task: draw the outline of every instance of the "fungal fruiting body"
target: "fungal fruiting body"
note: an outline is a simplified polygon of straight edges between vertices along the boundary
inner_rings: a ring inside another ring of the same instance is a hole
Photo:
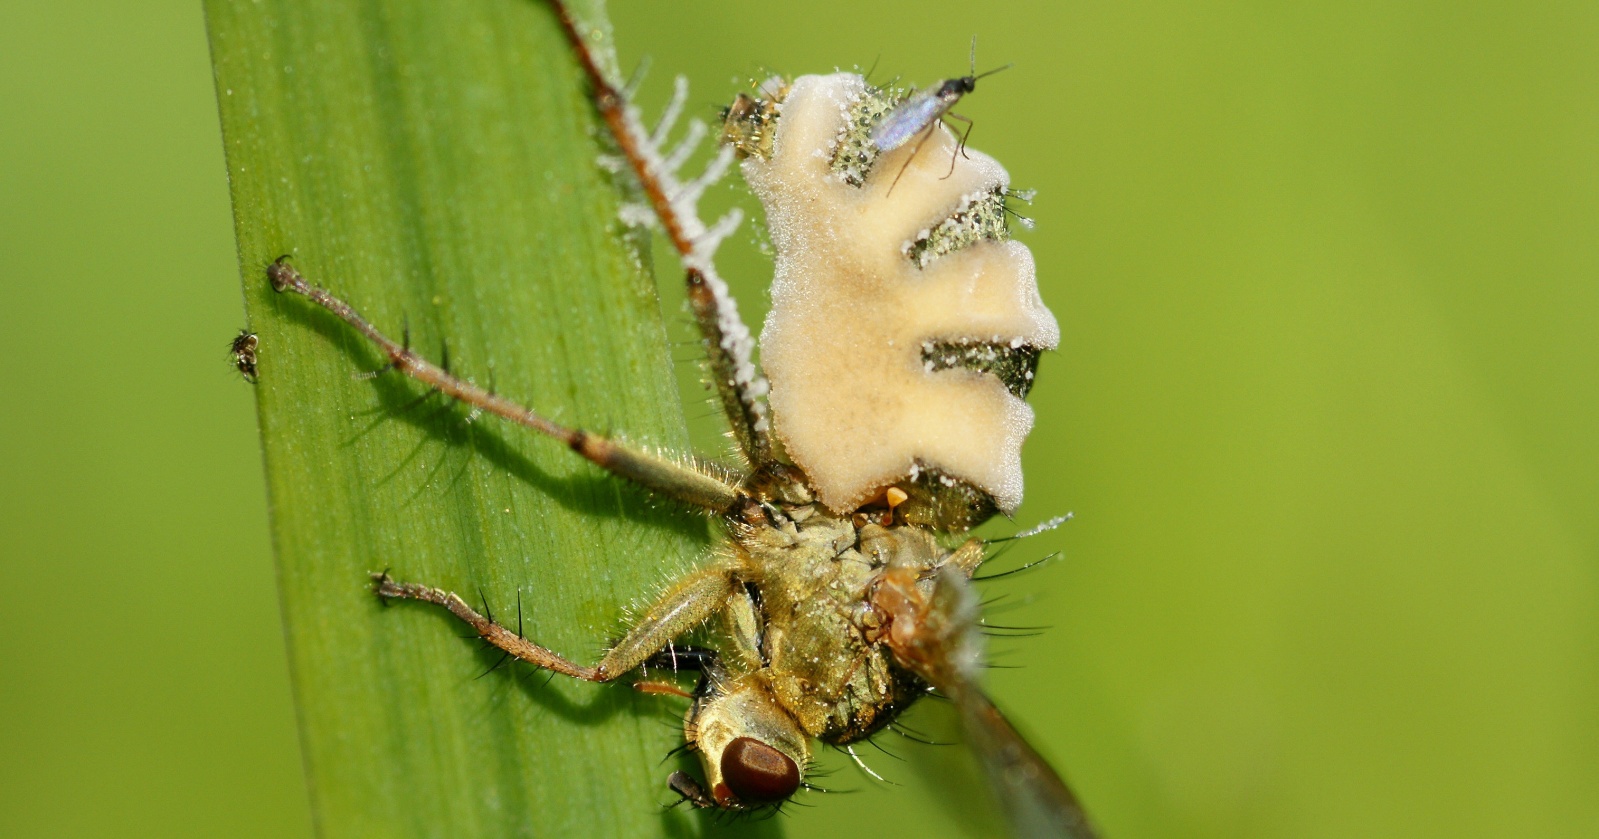
[[[1009,175],[993,158],[976,151],[957,153],[955,136],[939,124],[927,142],[875,155],[871,125],[894,105],[895,93],[870,88],[858,74],[838,74],[797,78],[782,102],[769,158],[754,153],[743,164],[744,177],[765,206],[776,258],[771,311],[761,336],[762,364],[768,378],[774,429],[790,458],[804,470],[823,505],[847,513],[894,485],[935,495],[973,487],[1007,514],[1022,501],[1021,445],[1034,420],[1024,399],[1040,352],[1058,345],[1059,326],[1038,295],[1031,252],[1009,238],[1004,207]]]

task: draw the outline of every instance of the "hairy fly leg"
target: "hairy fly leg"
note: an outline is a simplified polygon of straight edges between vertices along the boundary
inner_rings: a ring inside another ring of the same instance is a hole
[[[274,290],[302,295],[349,324],[379,347],[389,359],[390,366],[448,396],[481,411],[491,413],[561,441],[578,454],[615,475],[660,494],[713,513],[726,513],[739,496],[734,484],[699,469],[578,429],[562,426],[525,407],[457,377],[380,332],[344,301],[305,280],[294,267],[281,257],[267,268],[268,276]]]
[[[455,593],[420,584],[395,581],[385,572],[373,576],[375,593],[386,600],[401,599],[416,600],[441,606],[474,629],[483,640],[522,661],[567,676],[593,682],[606,682],[627,673],[668,647],[673,640],[703,622],[723,607],[734,583],[727,568],[712,566],[689,574],[672,585],[624,636],[594,666],[585,666],[529,641],[521,635],[475,610]]]

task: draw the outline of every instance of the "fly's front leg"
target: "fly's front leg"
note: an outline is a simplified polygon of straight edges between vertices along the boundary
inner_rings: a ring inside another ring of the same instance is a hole
[[[483,640],[522,661],[571,677],[594,682],[609,681],[632,670],[723,607],[734,583],[730,571],[717,565],[695,572],[675,583],[593,667],[580,665],[548,649],[533,643],[475,610],[454,593],[420,584],[398,582],[383,574],[374,575],[375,593],[386,599],[412,599],[441,606],[472,627]]]
[[[266,270],[275,291],[302,295],[346,322],[379,347],[389,359],[390,366],[452,398],[557,439],[588,460],[618,476],[659,493],[711,512],[723,513],[730,509],[739,495],[734,485],[704,469],[699,469],[580,430],[562,426],[525,407],[457,377],[383,334],[347,303],[323,289],[310,283],[282,256]]]

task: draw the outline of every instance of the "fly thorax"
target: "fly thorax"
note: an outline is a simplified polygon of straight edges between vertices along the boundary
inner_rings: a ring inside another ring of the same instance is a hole
[[[897,487],[912,497],[907,520],[947,529],[962,529],[996,511],[1009,512],[1022,500],[1021,445],[1034,420],[1024,399],[1040,352],[1058,345],[1058,326],[1039,298],[1030,251],[1009,237],[1005,205],[1009,176],[993,159],[976,151],[957,152],[955,138],[935,122],[925,138],[841,169],[838,160],[856,154],[865,132],[892,107],[894,97],[868,87],[857,74],[799,77],[781,103],[769,159],[754,155],[744,162],[744,175],[765,206],[776,254],[773,304],[761,341],[776,435],[826,507],[842,515]]]

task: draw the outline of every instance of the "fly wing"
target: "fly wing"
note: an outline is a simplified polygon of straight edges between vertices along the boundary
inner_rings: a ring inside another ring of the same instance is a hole
[[[943,688],[958,707],[966,736],[1015,836],[1021,839],[1095,839],[1097,835],[1079,801],[1052,767],[1035,751],[980,689],[969,683],[955,689]]]
[[[889,568],[874,591],[874,604],[891,619],[886,641],[898,661],[950,698],[959,710],[965,734],[1014,835],[1020,839],[1098,839],[1085,811],[1060,776],[1026,740],[981,690],[976,679],[980,657],[977,634],[976,599],[965,575],[948,563],[938,573],[930,588],[907,569]]]
[[[899,147],[924,130],[950,106],[938,96],[938,88],[927,88],[917,92],[885,116],[871,131],[871,140],[879,152],[887,152]]]

